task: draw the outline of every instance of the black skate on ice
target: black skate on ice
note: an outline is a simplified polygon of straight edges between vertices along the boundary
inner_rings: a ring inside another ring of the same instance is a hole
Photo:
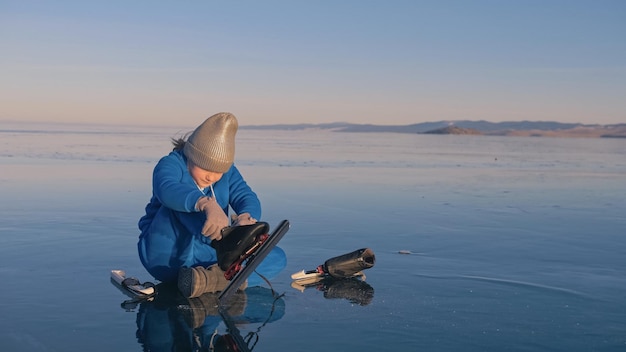
[[[255,238],[249,242],[253,245],[243,252],[239,249],[236,251],[240,253],[237,258],[233,255],[229,258],[235,258],[233,263],[228,266],[228,271],[226,271],[225,276],[230,282],[226,288],[221,292],[218,298],[220,307],[227,307],[230,299],[238,289],[256,269],[289,230],[290,225],[288,220],[284,220],[268,235],[269,226],[265,223],[250,225],[241,227],[249,229],[247,230],[234,228],[232,233],[228,233],[227,238],[241,231],[247,235],[237,235],[246,238]],[[225,266],[230,262],[225,259],[223,259]],[[218,259],[221,253],[218,250]],[[241,248],[246,247],[242,243]],[[241,241],[247,243],[246,241]]]
[[[225,272],[224,276],[229,281],[240,271],[245,260],[254,254],[257,249],[262,245],[269,236],[269,224],[265,222],[258,222],[251,225],[237,226],[225,228],[222,232],[222,240],[212,240],[211,245],[216,251],[218,266]]]
[[[373,251],[368,248],[363,248],[358,250],[326,260],[323,264],[312,270],[307,271],[303,270],[299,272],[292,274],[291,277],[296,285],[303,286],[314,284],[325,278],[330,277],[337,279],[342,279],[356,277],[366,278],[362,271],[373,267],[375,263],[375,256]]]

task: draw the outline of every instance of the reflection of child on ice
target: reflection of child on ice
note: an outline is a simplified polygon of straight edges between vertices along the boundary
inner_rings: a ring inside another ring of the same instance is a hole
[[[218,294],[212,293],[207,293],[198,297],[186,299],[181,296],[173,285],[159,284],[157,288],[159,293],[153,301],[142,301],[137,312],[137,339],[145,351],[225,351],[251,350],[261,334],[257,334],[265,325],[281,319],[284,315],[285,309],[285,301],[280,297],[276,297],[272,290],[262,287],[256,287],[235,293],[225,313],[238,327],[249,331],[244,336],[238,335],[248,346],[236,346],[232,335],[239,332],[228,329],[221,329],[222,317],[217,307]]]
[[[205,120],[187,139],[173,140],[174,150],[158,162],[153,171],[153,195],[146,208],[146,213],[139,221],[140,234],[138,248],[141,262],[151,275],[163,282],[177,282],[182,293],[189,297],[222,290],[228,284],[223,271],[215,264],[218,260],[216,252],[210,242],[222,240],[222,230],[230,225],[227,214],[230,206],[234,212],[232,226],[253,225],[261,215],[261,207],[258,197],[247,184],[234,164],[235,140],[238,124],[235,116],[229,113],[218,113]],[[257,268],[257,272],[269,279],[279,273],[286,266],[286,256],[280,248],[276,247]],[[252,274],[247,282],[252,287],[262,282],[258,275]],[[247,248],[233,249],[242,251]]]

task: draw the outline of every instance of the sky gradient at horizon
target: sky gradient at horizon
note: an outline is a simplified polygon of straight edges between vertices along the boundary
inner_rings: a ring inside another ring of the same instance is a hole
[[[235,112],[242,124],[309,123],[343,122],[399,125],[439,120],[544,121],[598,124],[626,123],[626,2],[617,0],[491,1],[248,1],[226,2],[204,1],[169,2],[157,1],[63,1],[0,0],[0,120],[59,122],[126,123],[136,125],[195,125],[217,111]]]

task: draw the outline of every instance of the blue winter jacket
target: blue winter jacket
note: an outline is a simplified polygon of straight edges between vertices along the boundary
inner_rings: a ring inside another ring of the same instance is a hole
[[[160,207],[164,206],[174,211],[181,212],[196,212],[195,205],[199,198],[206,195],[211,195],[209,187],[204,190],[210,194],[203,193],[196,185],[187,168],[187,160],[182,151],[172,152],[160,160],[155,167],[153,174],[153,194],[145,210],[146,214],[140,219],[138,225],[142,234],[148,230],[153,219]],[[245,181],[234,164],[213,186],[217,202],[228,215],[229,204],[235,214],[248,213],[255,219],[261,219],[261,207],[259,199]]]

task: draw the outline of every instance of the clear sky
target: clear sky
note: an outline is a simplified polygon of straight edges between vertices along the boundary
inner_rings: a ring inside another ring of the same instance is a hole
[[[0,0],[0,120],[147,124],[162,125],[195,125],[215,112],[229,111],[238,116],[241,124],[349,122],[379,124],[407,124],[438,120],[543,121],[594,123],[626,123],[626,1],[590,0],[523,0],[396,1],[392,0],[274,1],[131,1],[61,1]]]

